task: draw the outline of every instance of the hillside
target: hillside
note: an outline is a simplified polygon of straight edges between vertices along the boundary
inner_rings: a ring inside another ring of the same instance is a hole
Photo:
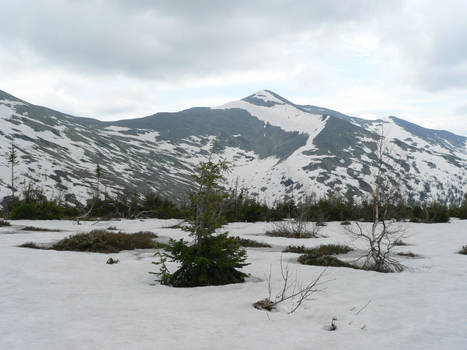
[[[313,192],[320,196],[340,188],[341,193],[361,196],[367,194],[373,181],[376,141],[382,125],[391,150],[391,156],[386,165],[387,171],[397,178],[403,192],[411,199],[445,199],[458,202],[467,191],[467,138],[444,131],[427,129],[395,117],[389,117],[377,120],[367,120],[312,105],[297,105],[268,90],[264,90],[237,101],[213,108],[197,107],[174,113],[158,113],[147,117],[109,122],[88,118],[80,118],[28,103],[0,90],[0,153],[6,155],[13,139],[21,159],[16,173],[18,190],[30,183],[41,186],[48,194],[82,202],[89,197],[95,184],[94,173],[97,162],[103,170],[103,188],[112,193],[124,188],[145,191],[150,188],[174,199],[182,200],[192,183],[191,176],[193,167],[207,156],[211,139],[219,138],[219,155],[233,164],[228,183],[238,182],[260,198],[271,202],[287,194],[299,199]],[[9,194],[10,172],[5,156],[0,166],[0,198]]]

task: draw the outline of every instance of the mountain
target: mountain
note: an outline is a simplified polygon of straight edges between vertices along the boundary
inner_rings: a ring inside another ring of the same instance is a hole
[[[147,117],[109,122],[77,117],[25,102],[0,90],[0,152],[5,155],[0,165],[0,198],[9,194],[10,174],[6,156],[13,139],[21,159],[16,171],[18,190],[32,183],[39,186],[50,195],[63,197],[70,202],[82,202],[91,195],[95,184],[94,174],[97,162],[102,167],[102,184],[108,192],[115,193],[124,188],[145,191],[150,188],[173,199],[182,200],[192,185],[192,172],[195,166],[208,156],[210,141],[218,139],[220,156],[231,162],[230,184],[238,183],[260,198],[271,202],[288,194],[298,199],[313,192],[320,196],[339,189],[342,194],[367,195],[374,180],[376,142],[382,126],[392,153],[385,168],[389,174],[403,174],[398,180],[401,188],[410,199],[446,199],[452,202],[460,201],[467,190],[467,138],[445,131],[427,129],[396,117],[368,120],[312,105],[297,105],[270,91],[263,90],[237,101],[213,108],[197,107],[174,113],[158,113]]]

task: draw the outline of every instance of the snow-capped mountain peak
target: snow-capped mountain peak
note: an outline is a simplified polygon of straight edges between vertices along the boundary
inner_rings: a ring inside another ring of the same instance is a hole
[[[251,95],[242,99],[244,101],[259,105],[266,106],[281,105],[286,104],[289,102],[288,101],[271,91],[267,90],[261,90]]]

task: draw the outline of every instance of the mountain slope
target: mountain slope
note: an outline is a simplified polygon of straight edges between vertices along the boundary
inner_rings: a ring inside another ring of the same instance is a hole
[[[411,199],[447,199],[458,202],[467,191],[467,138],[444,131],[426,129],[395,117],[371,121],[310,105],[297,105],[268,90],[263,90],[238,101],[212,108],[193,108],[175,113],[159,113],[144,118],[107,122],[71,116],[43,107],[33,105],[0,91],[0,152],[6,155],[13,139],[18,149],[21,161],[16,173],[20,189],[32,182],[41,186],[51,195],[60,196],[67,194],[66,200],[83,202],[92,192],[95,185],[94,172],[97,162],[103,170],[103,184],[110,193],[124,188],[145,191],[150,188],[174,199],[182,200],[192,184],[191,176],[194,166],[207,157],[210,141],[217,137],[221,155],[234,165],[228,181],[232,184],[236,181],[270,203],[286,194],[292,195],[298,199],[312,192],[322,195],[339,188],[343,194],[362,195],[370,191],[373,180],[376,141],[382,124],[388,141],[392,146],[391,159],[386,168],[390,173],[405,173],[399,184]],[[8,165],[5,156],[0,168],[0,197],[10,194]]]

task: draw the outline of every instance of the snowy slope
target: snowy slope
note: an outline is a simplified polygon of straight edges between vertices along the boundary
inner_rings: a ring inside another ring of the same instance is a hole
[[[281,249],[290,244],[303,244],[310,247],[325,243],[355,244],[339,223],[330,223],[323,229],[328,238],[301,240],[269,237],[262,235],[269,224],[232,223],[225,228],[232,234],[274,244],[272,249],[248,248],[248,265],[244,270],[251,275],[246,283],[216,287],[174,288],[153,284],[153,250],[125,251],[111,256],[120,260],[118,265],[106,265],[107,254],[36,250],[16,246],[31,241],[49,243],[75,233],[114,226],[127,232],[151,230],[164,238],[186,237],[186,231],[165,228],[177,222],[173,220],[134,220],[136,221],[86,222],[79,226],[70,221],[17,221],[10,227],[0,227],[0,275],[1,281],[0,348],[20,350],[91,349],[101,350],[134,349],[324,349],[349,350],[372,349],[376,346],[380,350],[408,349],[413,350],[463,350],[467,348],[466,316],[467,304],[467,256],[455,253],[467,242],[467,221],[457,221],[447,224],[404,224],[407,230],[405,241],[412,245],[399,249],[420,254],[419,258],[400,258],[407,269],[401,273],[388,274],[342,268],[327,268],[323,290],[294,314],[287,315],[288,304],[280,312],[267,313],[254,309],[252,303],[267,296],[265,277],[271,268],[273,293],[277,293],[281,285],[280,266]],[[291,272],[304,282],[311,281],[322,271],[321,267],[299,265],[296,261],[298,254],[286,253],[282,255]],[[32,224],[39,227],[65,230],[61,232],[29,232],[20,230],[23,226]],[[337,317],[337,330],[331,333],[328,328],[333,317]]]
[[[414,199],[442,200],[447,198],[454,200],[461,198],[467,187],[467,162],[466,139],[459,136],[455,145],[439,136],[436,131],[420,128],[431,137],[431,143],[403,128],[397,118],[391,117],[376,121],[364,121],[365,128],[361,127],[362,119],[349,117],[326,109],[314,107],[311,112],[309,106],[298,106],[265,89],[242,100],[232,102],[216,108],[226,109],[237,108],[246,110],[267,124],[278,126],[287,131],[295,131],[308,136],[307,143],[298,149],[288,158],[268,169],[264,169],[265,162],[260,160],[247,166],[251,169],[260,169],[263,178],[256,176],[252,183],[250,178],[244,182],[252,184],[251,188],[257,190],[263,184],[274,187],[276,192],[269,195],[276,199],[286,193],[299,197],[312,191],[321,196],[331,189],[339,187],[345,192],[350,189],[352,194],[358,193],[367,184],[371,186],[374,180],[374,156],[375,134],[381,133],[381,124],[394,162],[404,167],[407,175],[403,180],[402,186],[406,193],[411,193]],[[316,138],[328,128],[332,130],[317,143]],[[350,142],[344,144],[340,138],[350,138]],[[320,110],[333,113],[317,115]],[[333,143],[341,147],[333,148]],[[283,185],[288,180],[289,185]],[[235,171],[234,176],[240,175]]]
[[[467,190],[467,157],[466,138],[443,131],[425,129],[394,117],[371,121],[349,116],[324,108],[308,105],[297,105],[268,90],[262,90],[241,100],[212,108],[193,108],[175,113],[160,113],[143,118],[110,122],[72,116],[31,104],[0,91],[0,152],[3,156],[0,165],[0,198],[10,194],[10,174],[6,156],[13,140],[21,158],[16,173],[16,188],[20,190],[32,183],[41,187],[51,196],[82,202],[89,197],[95,185],[94,171],[98,162],[103,170],[103,190],[114,193],[124,188],[145,191],[150,188],[174,199],[182,200],[192,184],[191,174],[196,164],[207,157],[210,141],[218,137],[220,147],[219,154],[232,164],[232,171],[229,175],[228,184],[237,182],[259,198],[271,202],[287,194],[298,199],[313,192],[320,196],[339,189],[343,194],[366,196],[370,190],[374,177],[375,145],[382,123],[391,152],[392,159],[388,159],[387,170],[394,175],[404,169],[401,187],[409,199],[419,199],[459,201]]]

